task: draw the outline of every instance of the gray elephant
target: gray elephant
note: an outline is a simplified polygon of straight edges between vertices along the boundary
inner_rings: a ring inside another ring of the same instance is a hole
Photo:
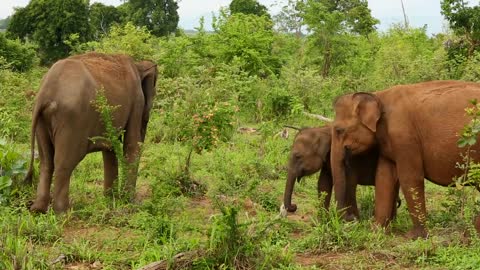
[[[331,130],[330,126],[313,128],[302,128],[297,134],[292,145],[288,167],[288,173],[284,196],[283,207],[289,212],[296,212],[297,206],[291,202],[295,181],[300,181],[302,177],[311,175],[321,170],[317,185],[319,197],[323,191],[326,195],[324,203],[324,207],[328,210],[331,198],[333,183],[330,162]],[[346,220],[359,219],[359,213],[356,200],[356,190],[357,184],[364,185],[375,185],[375,174],[377,166],[377,160],[379,154],[377,148],[370,151],[347,158],[345,165],[348,168],[347,173],[349,181],[345,196],[347,201],[345,205],[346,211]],[[396,209],[394,206],[391,213],[392,219],[396,214]]]
[[[136,166],[140,153],[138,145],[144,141],[155,91],[157,76],[157,65],[149,61],[134,62],[131,57],[124,55],[111,55],[96,53],[88,53],[67,58],[56,62],[45,75],[35,102],[32,120],[31,150],[32,154],[30,168],[25,180],[26,184],[32,182],[33,168],[33,155],[36,137],[38,144],[40,163],[40,178],[37,189],[37,196],[30,208],[34,212],[46,212],[50,201],[50,187],[54,173],[53,209],[57,213],[65,212],[69,207],[69,186],[71,174],[75,167],[88,153],[102,151],[104,166],[104,189],[106,193],[110,192],[114,181],[118,175],[118,161],[109,143],[101,139],[92,141],[92,138],[104,136],[105,128],[100,116],[92,102],[96,99],[98,90],[103,89],[109,104],[115,106],[112,118],[113,126],[123,131],[123,147],[126,160],[130,165],[127,175],[126,192],[132,196],[135,189],[138,166]]]

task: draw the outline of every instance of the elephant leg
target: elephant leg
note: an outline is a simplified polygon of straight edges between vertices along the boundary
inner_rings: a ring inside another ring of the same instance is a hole
[[[87,147],[87,141],[82,142],[75,133],[76,129],[72,128],[59,136],[55,139],[55,150],[56,148],[54,159],[55,173],[53,199],[53,208],[56,213],[61,213],[67,211],[69,207],[69,188],[71,175],[74,169],[85,156]]]
[[[318,197],[322,199],[322,193],[324,193],[324,208],[328,210],[329,208],[331,197],[332,192],[333,182],[331,175],[326,166],[321,170],[320,175],[318,181],[317,187],[318,191]]]
[[[402,155],[398,157],[398,160],[396,164],[397,168],[397,172],[401,189],[406,201],[411,218],[413,222],[413,229],[407,233],[407,238],[426,238],[428,234],[426,227],[426,214],[425,189],[423,167],[420,153],[408,153],[400,152]]]
[[[114,181],[118,178],[118,161],[113,151],[102,151],[103,160],[104,166],[104,192],[105,196],[112,195],[112,189]]]
[[[399,185],[398,179],[395,174],[394,178],[395,179],[395,197],[394,206],[393,206],[390,220],[392,220],[392,221],[396,218],[397,212],[397,208],[400,207],[400,203],[401,203],[399,195],[400,183]]]
[[[130,120],[125,133],[124,140],[124,152],[125,156],[128,166],[128,172],[127,181],[125,185],[126,192],[130,200],[134,198],[136,182],[137,179],[138,165],[140,154],[140,148],[141,136],[140,132],[141,124],[140,120],[136,122]],[[141,113],[139,117],[132,119],[137,119],[141,119]]]
[[[398,184],[396,180],[395,173],[395,165],[390,161],[384,158],[380,157],[378,162],[375,179],[375,220],[378,225],[385,227],[389,224],[392,218],[392,211],[396,211],[396,202],[398,191]]]
[[[50,202],[50,190],[54,168],[53,158],[54,156],[54,149],[48,133],[48,131],[43,121],[39,117],[39,122],[37,128],[36,133],[38,148],[40,160],[40,177],[39,182],[37,188],[37,195],[35,200],[29,209],[34,212],[46,213]]]
[[[359,218],[360,217],[356,199],[356,190],[357,186],[356,182],[348,182],[347,184],[346,197],[347,206],[346,213],[347,211],[346,220],[348,221],[352,221]]]

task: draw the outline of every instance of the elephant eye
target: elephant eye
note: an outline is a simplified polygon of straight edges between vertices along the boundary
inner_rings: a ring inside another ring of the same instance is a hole
[[[335,127],[335,131],[337,135],[341,135],[345,132],[345,128],[337,127]]]

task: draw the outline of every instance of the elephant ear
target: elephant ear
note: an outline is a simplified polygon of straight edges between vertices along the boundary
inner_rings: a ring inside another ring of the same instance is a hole
[[[354,115],[358,116],[362,124],[366,126],[370,130],[373,132],[376,132],[377,123],[380,118],[382,110],[380,100],[374,95],[370,93],[362,92],[357,93],[353,94],[352,98],[354,102]]]
[[[157,65],[149,61],[143,61],[136,63],[137,70],[138,70],[141,82],[141,85],[144,97],[145,103],[143,112],[142,117],[142,131],[141,129],[142,142],[145,138],[147,125],[148,124],[150,111],[153,105],[153,100],[156,93],[156,89],[155,89],[157,77]]]

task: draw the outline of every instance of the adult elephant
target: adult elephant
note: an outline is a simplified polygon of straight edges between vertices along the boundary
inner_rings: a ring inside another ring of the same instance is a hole
[[[37,196],[30,208],[34,212],[46,212],[50,201],[50,189],[53,173],[55,177],[53,200],[53,210],[58,213],[66,211],[69,206],[69,186],[71,173],[88,152],[102,151],[104,166],[104,188],[106,192],[111,191],[113,183],[118,174],[118,162],[110,144],[102,139],[92,140],[92,138],[104,136],[105,128],[98,111],[92,103],[96,98],[99,89],[103,89],[109,104],[115,106],[112,122],[115,128],[123,131],[123,147],[126,160],[130,165],[127,177],[126,189],[129,194],[133,194],[135,188],[137,168],[136,163],[139,157],[139,143],[144,141],[152,103],[155,93],[155,87],[157,76],[157,69],[155,64],[149,61],[144,61],[135,63],[131,57],[124,55],[109,55],[97,53],[88,53],[57,61],[43,77],[40,90],[36,98],[32,123],[31,148],[32,154],[30,168],[25,180],[28,184],[32,182],[33,162],[33,155],[36,137],[38,144],[40,163],[40,178],[37,189]]]
[[[295,137],[292,146],[288,166],[288,175],[284,193],[283,208],[289,212],[295,212],[297,209],[297,205],[291,202],[295,181],[300,181],[302,177],[311,175],[321,170],[317,186],[318,192],[318,196],[321,197],[321,193],[325,193],[324,208],[329,208],[333,185],[330,162],[331,136],[331,126],[323,126],[325,127],[308,128],[304,128],[299,131]],[[378,149],[374,148],[369,151],[346,158],[344,164],[347,168],[347,175],[348,179],[346,189],[346,196],[345,200],[346,216],[348,220],[359,219],[359,213],[356,200],[356,190],[357,184],[364,185],[375,185],[375,174],[377,165],[378,153]],[[390,218],[394,218],[396,213],[396,207],[392,207]]]
[[[395,200],[395,187],[398,180],[407,203],[410,215],[413,221],[413,229],[406,234],[409,238],[427,237],[424,177],[441,186],[451,185],[453,177],[462,175],[462,171],[454,166],[461,161],[462,150],[457,147],[458,133],[469,121],[464,109],[469,106],[469,99],[480,99],[480,84],[457,81],[433,81],[415,84],[397,86],[375,93],[358,93],[341,96],[334,105],[336,115],[332,127],[332,152],[331,159],[336,198],[340,208],[348,202],[347,190],[349,186],[343,161],[347,153],[358,154],[377,146],[380,151],[375,184],[375,220],[378,225],[387,226],[390,220],[390,210]],[[472,158],[477,161],[480,157],[480,146],[476,144],[473,148]]]

